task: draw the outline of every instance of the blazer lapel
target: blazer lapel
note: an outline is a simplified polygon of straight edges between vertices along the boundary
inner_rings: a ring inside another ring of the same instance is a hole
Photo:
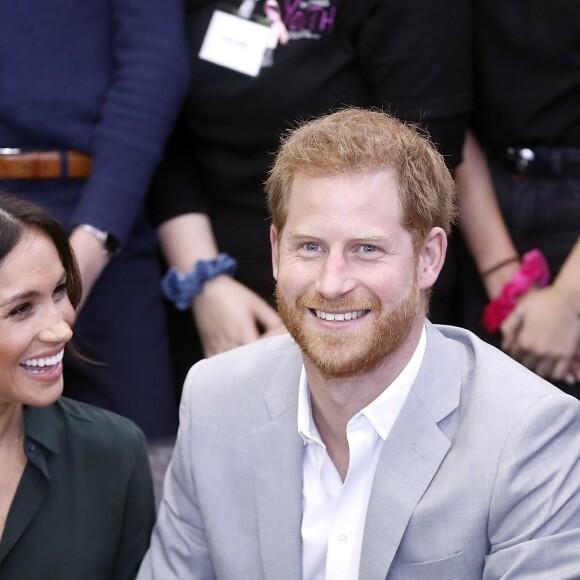
[[[449,435],[443,432],[439,423],[458,407],[461,381],[461,364],[452,344],[427,322],[427,349],[419,374],[395,424],[384,445],[374,479],[366,518],[360,566],[360,578],[385,578],[392,563],[413,512],[437,471],[451,445]]]
[[[302,509],[302,461],[303,443],[297,431],[297,396],[302,362],[298,348],[294,344],[289,355],[281,358],[281,363],[272,377],[271,386],[264,397],[272,420],[252,432],[252,441],[255,460],[255,481],[258,524],[265,580],[302,580],[302,552],[301,531]]]

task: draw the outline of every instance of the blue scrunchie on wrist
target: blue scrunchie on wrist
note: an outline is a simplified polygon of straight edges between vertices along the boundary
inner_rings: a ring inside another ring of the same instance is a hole
[[[161,285],[164,296],[169,300],[173,302],[176,308],[183,311],[188,309],[191,305],[193,298],[199,294],[205,282],[213,279],[222,274],[234,275],[237,269],[237,261],[232,257],[224,253],[220,253],[216,259],[206,260],[199,260],[193,269],[185,275],[175,268],[171,267],[161,281]]]

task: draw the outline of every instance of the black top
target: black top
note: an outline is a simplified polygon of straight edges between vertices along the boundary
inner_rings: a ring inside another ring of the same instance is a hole
[[[475,55],[475,129],[481,141],[488,146],[538,146],[580,147],[580,2],[573,0],[475,0],[474,21]]]
[[[155,516],[152,485],[144,437],[133,423],[114,414],[66,398],[62,398],[50,407],[25,409],[25,451],[28,461],[11,507],[0,543],[0,579],[5,580],[122,580],[134,578],[147,547]]]
[[[254,78],[202,60],[197,57],[211,17],[218,3],[212,0],[189,0],[187,7],[187,29],[190,47],[192,84],[183,114],[154,185],[152,198],[154,219],[159,223],[185,212],[210,213],[219,248],[237,258],[240,264],[237,278],[265,297],[271,298],[273,289],[263,182],[279,143],[279,136],[299,119],[315,116],[347,104],[363,106],[379,105],[400,117],[427,124],[443,152],[454,157],[449,164],[456,164],[462,144],[464,120],[470,105],[468,74],[468,3],[463,0],[404,0],[279,0],[282,16],[290,36],[289,42],[274,49],[272,66],[262,68],[258,76]],[[263,14],[263,2],[258,2],[254,14]]]

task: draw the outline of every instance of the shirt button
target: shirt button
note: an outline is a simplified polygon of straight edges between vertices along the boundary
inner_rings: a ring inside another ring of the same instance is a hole
[[[343,533],[339,533],[337,537],[340,542],[345,542],[349,539],[348,538],[347,534]]]
[[[35,451],[36,446],[35,445],[33,442],[29,441],[27,443],[27,449],[31,452]]]

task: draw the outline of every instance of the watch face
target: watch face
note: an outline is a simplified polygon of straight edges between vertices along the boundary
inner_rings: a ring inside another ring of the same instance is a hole
[[[115,237],[108,233],[106,235],[106,239],[104,243],[106,251],[111,255],[116,254],[120,250],[120,246],[119,242]]]

